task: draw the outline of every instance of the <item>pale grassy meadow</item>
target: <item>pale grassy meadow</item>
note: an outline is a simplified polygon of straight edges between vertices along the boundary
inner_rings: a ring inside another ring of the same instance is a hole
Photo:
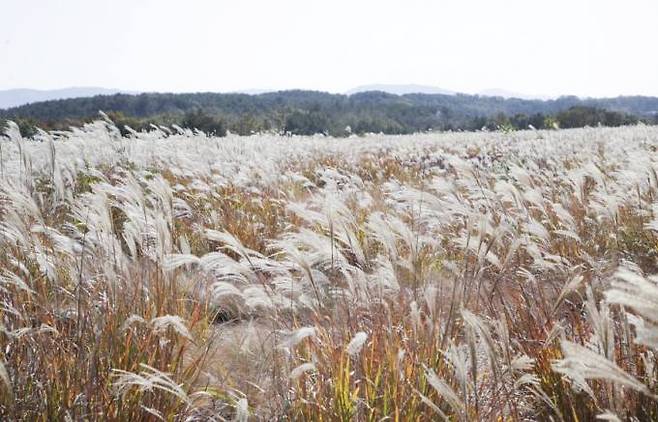
[[[24,139],[11,124],[0,144],[0,420],[336,420],[567,421],[657,419],[658,279],[658,127],[588,128],[574,130],[423,134],[403,136],[370,135],[343,139],[268,135],[216,138],[178,128],[159,128],[125,137],[106,119],[81,128]]]

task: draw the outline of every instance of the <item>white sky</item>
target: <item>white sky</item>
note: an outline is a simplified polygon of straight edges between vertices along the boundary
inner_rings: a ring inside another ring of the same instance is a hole
[[[221,0],[1,0],[0,43],[0,89],[21,88],[53,89],[74,86],[95,86],[145,91],[229,91],[247,89],[279,89],[298,88],[342,92],[357,85],[378,83],[425,84],[467,93],[490,88],[501,88],[527,94],[599,96],[637,94],[658,96],[658,0],[407,0],[403,1]]]

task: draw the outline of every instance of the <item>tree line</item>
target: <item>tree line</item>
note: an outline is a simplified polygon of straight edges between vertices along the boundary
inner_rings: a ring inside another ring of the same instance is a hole
[[[409,94],[401,96],[375,91],[346,95],[294,90],[255,95],[206,93],[178,94],[162,94],[158,93],[134,95],[122,94],[40,102],[0,111],[0,120],[15,120],[28,137],[36,128],[62,130],[97,118],[99,109],[106,112],[123,131],[126,125],[135,130],[148,129],[151,124],[166,125],[176,124],[188,128],[196,128],[222,137],[228,132],[244,135],[262,132],[308,135],[320,133],[335,136],[369,133],[403,134],[428,131],[493,130],[539,129],[560,127],[565,128],[602,125],[617,126],[639,123],[658,124],[658,97],[621,97],[606,99],[580,99],[576,97],[563,97],[553,100],[529,100],[467,95]]]

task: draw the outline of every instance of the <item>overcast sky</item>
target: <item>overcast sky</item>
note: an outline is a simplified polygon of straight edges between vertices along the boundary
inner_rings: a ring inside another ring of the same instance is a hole
[[[74,86],[96,86],[144,91],[221,91],[298,88],[342,92],[359,85],[376,83],[423,84],[469,93],[496,87],[526,94],[600,96],[627,94],[658,95],[658,0],[406,0],[402,1],[234,0],[111,0],[2,0],[2,20],[0,26],[0,89],[21,88],[53,89]]]

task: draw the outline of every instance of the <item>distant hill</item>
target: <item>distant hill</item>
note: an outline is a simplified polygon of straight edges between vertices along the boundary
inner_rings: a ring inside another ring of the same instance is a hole
[[[133,91],[126,91],[96,87],[73,87],[69,88],[50,90],[20,89],[0,90],[0,109],[4,109],[42,101],[64,99],[82,97],[90,97],[98,95],[110,95],[118,93],[137,93]]]
[[[378,91],[396,95],[415,94],[430,94],[453,95],[457,92],[436,87],[423,85],[411,84],[397,85],[399,84],[373,84],[371,85],[364,85],[351,89],[346,92],[347,95],[371,91]]]
[[[264,89],[255,88],[251,89],[245,89],[233,91],[227,93],[236,94],[259,95],[262,94],[275,91],[277,90],[268,89]]]
[[[347,95],[364,92],[373,91],[378,91],[396,95],[416,94],[443,95],[454,95],[459,94],[459,92],[432,86],[412,84],[375,84],[371,85],[364,85],[351,89],[346,92]],[[532,95],[496,88],[479,91],[476,95],[480,96],[495,97],[501,97],[507,99],[513,98],[531,100],[547,100],[552,98],[544,95]]]
[[[563,128],[602,124],[611,125],[630,124],[641,119],[649,123],[658,122],[658,98],[638,96],[593,99],[570,96],[547,100],[510,98],[460,94],[393,94],[379,90],[353,93],[349,95],[312,91],[290,90],[253,95],[234,93],[146,93],[135,95],[119,94],[46,101],[0,110],[0,118],[21,121],[24,126],[38,126],[49,129],[66,128],[97,117],[99,109],[110,114],[121,127],[125,125],[135,128],[147,127],[150,122],[168,125],[173,123],[190,127],[208,127],[220,133],[224,127],[234,133],[246,134],[267,130],[304,134],[326,133],[340,136],[351,133],[378,132],[395,134],[432,130],[471,130],[502,127],[528,128],[552,127],[551,119],[557,120]]]
[[[552,98],[550,96],[540,95],[532,95],[520,93],[503,89],[495,88],[479,91],[477,95],[484,96],[488,96],[508,98],[530,99],[547,100]]]

